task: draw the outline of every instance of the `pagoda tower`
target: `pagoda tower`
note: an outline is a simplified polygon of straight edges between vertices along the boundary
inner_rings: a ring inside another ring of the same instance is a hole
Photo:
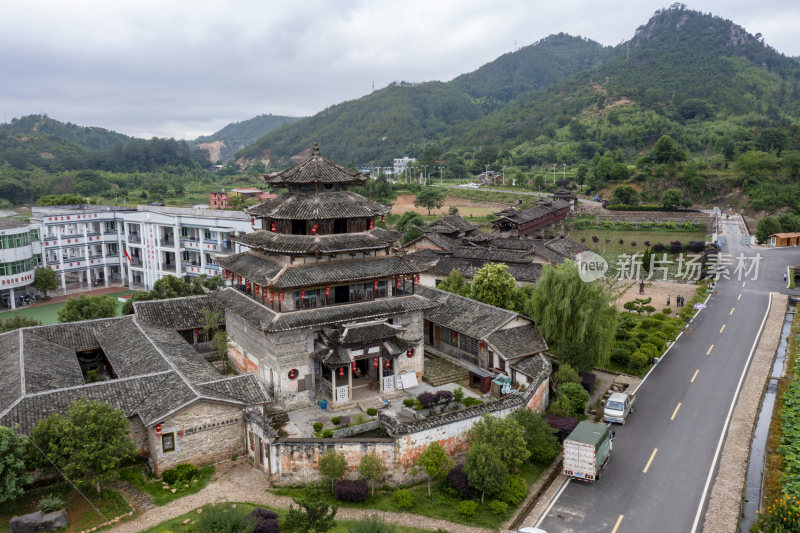
[[[270,393],[285,410],[307,406],[315,400],[326,400],[334,409],[353,405],[354,401],[376,399],[395,390],[415,385],[423,370],[423,312],[439,305],[415,293],[420,274],[431,267],[392,254],[398,233],[376,227],[377,220],[383,220],[389,208],[350,191],[349,187],[363,184],[369,178],[321,156],[316,142],[310,158],[267,180],[270,185],[288,189],[281,195],[246,210],[256,231],[234,239],[249,250],[236,255],[214,257],[233,287],[220,291],[218,298],[226,311],[226,323],[230,341],[229,360],[243,372],[256,372]]]

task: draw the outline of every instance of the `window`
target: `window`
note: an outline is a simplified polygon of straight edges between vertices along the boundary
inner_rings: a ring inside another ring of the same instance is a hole
[[[441,341],[447,344],[458,347],[458,333],[448,328],[441,326]]]
[[[301,295],[300,291],[294,292],[294,299],[295,309],[304,309],[313,308],[317,307],[317,289],[312,289],[310,290],[305,290],[304,294],[304,298],[301,299]]]
[[[162,434],[162,453],[169,453],[175,451],[175,437],[174,432]]]
[[[478,343],[477,339],[463,335],[460,335],[460,346],[461,350],[465,351],[474,355],[478,355]]]
[[[204,238],[207,239],[212,239],[212,233],[208,228],[204,229]]]

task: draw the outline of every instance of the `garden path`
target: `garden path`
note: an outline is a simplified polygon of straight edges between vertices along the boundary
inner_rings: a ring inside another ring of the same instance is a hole
[[[213,480],[202,490],[160,507],[155,507],[135,516],[132,520],[120,523],[111,530],[115,533],[135,533],[157,525],[165,521],[207,504],[222,502],[250,502],[276,508],[289,508],[292,503],[291,498],[276,495],[266,490],[269,485],[265,475],[251,466],[242,458],[234,462],[228,462],[218,465],[218,471]],[[451,533],[483,533],[489,530],[454,523],[409,513],[398,513],[366,509],[340,508],[336,518],[351,520],[359,520],[370,516],[374,516],[388,523],[431,530],[443,529]]]

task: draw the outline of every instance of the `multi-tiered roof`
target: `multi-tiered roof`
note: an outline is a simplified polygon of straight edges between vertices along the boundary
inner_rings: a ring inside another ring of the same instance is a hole
[[[312,154],[308,159],[268,180],[271,185],[288,188],[288,192],[246,210],[258,229],[252,233],[236,237],[236,241],[251,250],[231,256],[214,258],[224,269],[226,277],[246,294],[278,314],[316,309],[315,314],[321,309],[338,304],[351,304],[346,311],[324,313],[333,317],[339,314],[354,318],[352,305],[364,307],[363,317],[375,318],[374,309],[381,299],[413,296],[417,275],[431,267],[392,254],[392,248],[400,234],[376,227],[390,209],[347,189],[351,186],[363,184],[368,178],[361,173],[345,167],[321,156],[316,142]]]

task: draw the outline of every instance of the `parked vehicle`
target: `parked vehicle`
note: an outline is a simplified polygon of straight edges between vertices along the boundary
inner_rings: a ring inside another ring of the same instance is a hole
[[[602,473],[609,461],[612,449],[612,429],[607,425],[585,421],[581,421],[564,441],[563,446],[563,463],[562,468],[563,474],[575,479],[589,482],[600,479]]]
[[[604,409],[603,422],[618,423],[624,425],[629,414],[634,412],[635,395],[616,392],[610,395],[606,402]]]

